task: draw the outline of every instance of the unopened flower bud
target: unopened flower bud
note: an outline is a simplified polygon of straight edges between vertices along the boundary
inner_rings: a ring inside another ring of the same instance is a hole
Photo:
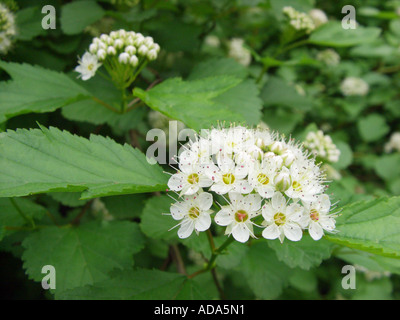
[[[134,67],[136,67],[137,66],[139,61],[136,55],[134,55],[130,57],[129,63]]]
[[[277,191],[284,192],[288,190],[291,184],[291,178],[289,172],[285,170],[283,170],[275,176],[274,181],[274,183]]]
[[[118,59],[120,63],[125,64],[127,64],[130,60],[130,55],[128,53],[124,52],[120,54]]]

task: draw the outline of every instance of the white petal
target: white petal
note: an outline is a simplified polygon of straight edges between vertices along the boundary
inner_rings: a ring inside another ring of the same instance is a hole
[[[196,230],[199,231],[204,231],[210,228],[211,222],[211,218],[209,214],[202,214],[195,220],[194,225]]]
[[[286,209],[286,200],[284,196],[279,192],[276,192],[272,198],[272,204],[273,208],[277,210],[277,212],[281,212],[284,213]]]
[[[298,222],[303,218],[304,208],[298,204],[290,204],[286,209],[286,214],[287,218],[291,221]]]
[[[248,229],[244,223],[239,223],[233,228],[232,233],[232,234],[235,239],[236,240],[242,243],[246,242],[249,238],[250,237],[250,233]]]
[[[319,223],[323,229],[324,229],[328,231],[333,231],[335,228],[335,223],[336,223],[334,218],[333,217],[325,216],[321,216]]]
[[[183,187],[184,175],[181,173],[177,173],[173,175],[172,175],[169,180],[168,183],[168,188],[174,191],[180,191]]]
[[[229,207],[224,207],[216,214],[215,219],[214,219],[217,224],[221,226],[226,226],[230,224],[234,219],[233,213]]]
[[[248,193],[252,192],[253,188],[249,183],[247,180],[236,180],[238,181],[234,183],[233,188],[234,191],[237,192],[244,194],[250,194]]]
[[[271,225],[264,229],[262,233],[262,235],[264,238],[272,240],[278,238],[281,232],[276,224],[271,224]]]
[[[272,198],[275,192],[275,189],[271,186],[267,185],[269,186],[259,186],[257,189],[258,192],[260,196],[267,199]]]
[[[186,214],[186,211],[181,202],[177,202],[177,203],[172,204],[170,208],[171,216],[172,214],[173,219],[178,220],[179,220],[183,219]]]
[[[285,225],[283,227],[284,233],[286,237],[287,238],[292,241],[299,241],[302,237],[303,233],[302,230],[298,224],[294,223],[285,223]]]
[[[308,230],[311,237],[315,240],[320,240],[322,237],[324,233],[322,227],[318,224],[320,223],[314,222],[312,221],[309,226]]]
[[[189,237],[192,233],[194,229],[194,222],[189,218],[183,221],[179,230],[178,229],[178,234],[179,238],[185,238]]]
[[[218,194],[225,194],[232,190],[233,189],[233,185],[226,185],[222,183],[217,183],[213,185],[212,185],[210,189],[212,191],[216,192]]]
[[[201,211],[206,211],[210,209],[213,203],[213,199],[212,194],[205,192],[198,194],[197,200],[198,206]]]

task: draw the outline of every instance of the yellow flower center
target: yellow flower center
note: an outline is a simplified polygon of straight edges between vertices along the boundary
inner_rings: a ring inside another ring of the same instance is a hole
[[[197,173],[193,173],[189,175],[187,179],[187,181],[191,184],[197,184],[199,181],[199,175]]]
[[[88,67],[87,67],[89,71],[92,71],[94,67],[94,65],[93,64],[89,64]]]
[[[295,191],[301,191],[302,189],[300,183],[296,181],[293,181],[292,186]]]
[[[264,184],[262,185],[267,185],[269,183],[269,179],[265,174],[261,173],[259,174],[258,174],[257,178],[259,183]]]
[[[195,207],[192,207],[189,211],[189,217],[193,219],[199,218],[198,217],[200,213],[199,208]]]
[[[286,218],[285,214],[284,214],[280,212],[279,212],[275,214],[274,217],[275,224],[278,226],[285,224],[286,220]]]
[[[223,182],[228,185],[229,184],[233,184],[235,180],[235,176],[233,174],[229,173],[225,174],[222,177]]]

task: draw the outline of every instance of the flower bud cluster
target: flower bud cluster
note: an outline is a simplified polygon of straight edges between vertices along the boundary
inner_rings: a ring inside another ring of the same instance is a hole
[[[331,49],[321,50],[317,55],[317,60],[323,62],[325,65],[330,66],[337,66],[340,62],[340,56],[335,50]]]
[[[305,140],[304,145],[305,148],[311,151],[312,154],[317,158],[325,162],[335,163],[339,161],[340,154],[340,150],[336,146],[329,135],[325,135],[321,129],[316,132],[309,132]]]
[[[228,52],[229,57],[233,58],[234,59],[239,63],[245,66],[249,66],[251,62],[251,55],[250,51],[246,48],[244,46],[244,40],[240,38],[234,38],[232,39],[231,39],[228,45],[229,49],[229,54]]]
[[[342,82],[340,86],[341,93],[345,96],[366,96],[369,91],[369,85],[363,79],[355,77],[346,77]]]
[[[0,54],[6,54],[10,48],[12,44],[12,40],[16,33],[16,28],[15,19],[13,14],[4,4],[0,3]]]
[[[109,34],[103,34],[99,37],[95,37],[89,47],[89,52],[87,52],[87,60],[94,62],[99,62],[100,65],[103,64],[114,81],[122,88],[130,85],[137,75],[136,68],[140,72],[147,62],[157,59],[158,54],[160,50],[160,46],[154,42],[153,37],[146,37],[139,33],[128,31],[122,29],[117,31],[113,31]],[[91,70],[91,76],[87,77],[81,76],[87,80],[96,73]],[[86,69],[84,65],[82,69]],[[82,72],[76,69],[77,72]]]
[[[179,167],[176,173],[171,175],[168,184],[169,189],[177,193],[179,198],[171,207],[171,215],[176,220],[180,220],[178,234],[182,239],[190,236],[195,229],[196,233],[209,229],[212,221],[213,205],[218,208],[214,218],[215,223],[226,228],[225,234],[232,235],[238,242],[246,242],[251,236],[255,238],[254,226],[263,228],[262,236],[267,239],[280,239],[281,243],[286,238],[293,241],[300,241],[304,230],[308,230],[313,239],[318,240],[322,237],[325,231],[332,232],[335,228],[335,220],[333,215],[329,213],[331,209],[331,203],[328,195],[324,193],[326,188],[323,172],[309,153],[293,140],[287,141],[277,134],[260,128],[250,129],[238,126],[227,128],[217,128],[204,132],[193,141],[183,146],[177,160]],[[214,202],[214,197],[222,197],[228,204],[217,207]]]
[[[130,64],[134,67],[136,67],[141,59],[145,59],[152,61],[156,59],[160,49],[159,45],[155,43],[152,37],[145,37],[140,33],[136,33],[132,31],[121,30],[117,31],[112,31],[109,35],[103,34],[99,37],[94,38],[89,47],[89,53],[96,55],[101,63],[110,57],[117,57],[120,64]]]
[[[310,34],[316,27],[316,26],[313,20],[310,16],[303,12],[300,12],[289,6],[287,6],[283,8],[283,13],[289,18],[289,22],[291,26],[295,29],[299,31],[303,31],[307,34]]]

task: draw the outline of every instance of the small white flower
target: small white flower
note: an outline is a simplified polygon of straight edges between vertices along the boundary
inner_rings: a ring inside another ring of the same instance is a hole
[[[147,58],[151,61],[156,60],[157,58],[157,53],[155,49],[152,49],[148,51],[147,54]]]
[[[284,192],[287,196],[293,199],[299,199],[311,202],[315,200],[315,196],[323,192],[324,188],[321,182],[321,173],[320,168],[310,161],[310,160],[296,161],[290,168],[291,186]]]
[[[303,209],[299,204],[293,203],[287,206],[287,201],[281,193],[275,193],[270,202],[266,203],[262,208],[262,215],[265,220],[263,223],[266,227],[261,234],[264,238],[273,240],[279,238],[280,242],[282,243],[285,237],[292,241],[299,241],[302,237],[303,232],[299,223],[303,216]]]
[[[319,9],[312,9],[309,13],[309,15],[313,21],[315,25],[315,27],[318,27],[328,22],[328,18],[324,11],[323,11]]]
[[[312,132],[314,131],[308,133],[304,143],[304,147],[308,149],[312,152],[314,156],[326,161],[333,163],[338,162],[341,153],[334,143],[329,135],[324,135],[323,131],[319,130],[316,132]]]
[[[245,66],[246,66],[250,65],[251,61],[251,55],[250,51],[246,48],[244,46],[244,40],[239,38],[235,38],[231,39],[228,45],[229,49],[229,54],[228,52],[229,57],[233,58],[234,59],[239,63]]]
[[[318,53],[316,58],[328,66],[337,66],[340,62],[340,56],[335,50],[331,49],[325,49],[327,50],[323,50]]]
[[[204,174],[203,169],[200,165],[194,164],[179,164],[180,171],[172,175],[168,182],[168,187],[173,191],[178,192],[182,195],[191,195],[199,191],[200,188],[209,187],[212,185],[212,181]]]
[[[400,132],[394,132],[391,136],[389,142],[385,144],[384,148],[386,153],[389,153],[393,151],[394,150],[398,152],[400,152]]]
[[[102,64],[98,62],[97,56],[89,53],[90,52],[86,52],[78,62],[79,64],[80,65],[75,68],[75,71],[80,73],[80,77],[85,81],[93,77],[95,74],[97,70],[101,65]]]
[[[303,12],[300,12],[289,6],[287,6],[283,8],[283,12],[289,19],[289,24],[295,29],[299,31],[303,31],[308,34],[312,32],[315,28],[316,27],[314,22],[310,16]]]
[[[149,50],[147,46],[143,45],[141,45],[138,49],[138,54],[142,56],[146,56]]]
[[[172,217],[176,220],[183,220],[176,226],[180,226],[178,233],[179,238],[186,238],[190,236],[195,229],[196,233],[209,229],[211,224],[211,219],[210,214],[214,211],[210,210],[213,203],[213,196],[209,193],[203,192],[203,193],[191,195],[192,196],[185,196],[182,202],[176,202],[171,206],[170,210]]]
[[[246,194],[250,193],[253,189],[248,182],[246,178],[248,171],[248,167],[244,165],[236,165],[232,159],[225,157],[218,157],[218,166],[212,164],[205,166],[205,173],[211,180],[214,184],[211,186],[210,190],[215,192],[218,194],[225,194],[232,191],[240,193]]]
[[[341,93],[345,96],[366,96],[369,90],[369,85],[365,81],[360,78],[354,77],[348,77],[343,80],[343,81],[340,86]]]
[[[320,240],[324,234],[324,230],[329,232],[333,232],[335,228],[335,220],[333,215],[329,213],[331,207],[331,203],[328,195],[325,194],[317,196],[315,201],[311,203],[304,202],[305,216],[305,221],[302,222],[308,227],[309,235],[315,240]]]
[[[274,194],[276,190],[274,180],[277,173],[278,168],[277,163],[273,158],[269,158],[271,159],[264,160],[260,163],[256,162],[250,171],[248,178],[250,185],[258,192],[261,197],[266,198],[271,198]]]
[[[243,243],[247,241],[250,236],[255,237],[253,231],[253,222],[250,220],[258,215],[261,205],[261,198],[255,194],[244,196],[238,193],[230,192],[229,194],[230,204],[222,207],[215,217],[215,222],[221,226],[227,226],[225,234],[230,235],[231,233],[236,240]]]

